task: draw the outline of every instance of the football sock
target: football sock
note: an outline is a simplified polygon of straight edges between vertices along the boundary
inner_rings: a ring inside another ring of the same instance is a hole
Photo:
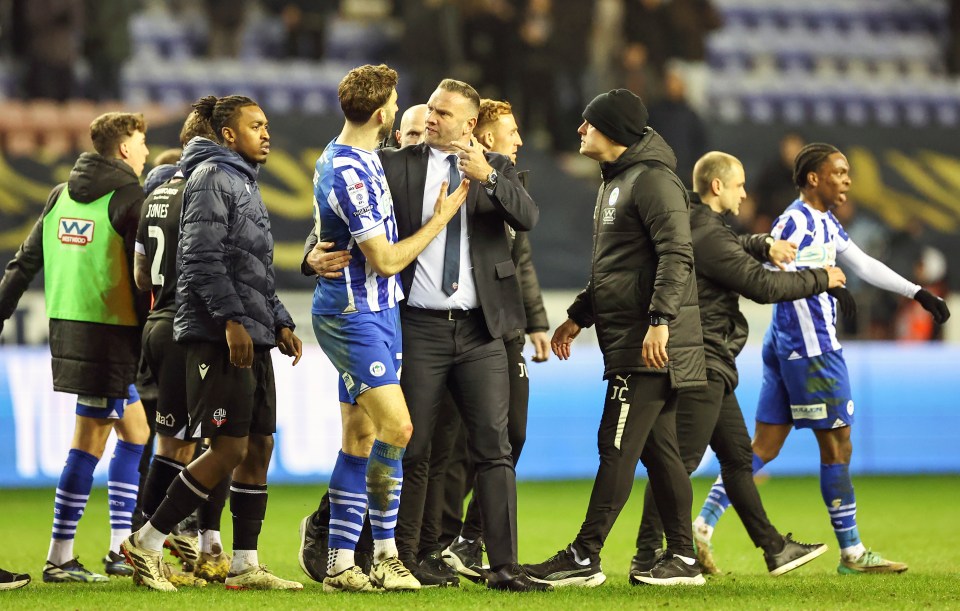
[[[234,567],[245,566],[257,566],[256,553],[258,546],[258,540],[267,507],[268,495],[266,484],[247,484],[234,481],[230,487],[230,505],[233,516],[233,548],[235,556],[241,551],[253,553],[253,561],[249,553],[243,555],[242,564],[235,563]]]
[[[231,483],[231,477],[228,476],[219,484],[213,488],[207,500],[198,507],[197,514],[198,521],[197,524],[199,534],[202,540],[205,532],[216,533],[216,542],[220,544],[221,519],[227,495],[229,491]],[[208,539],[212,540],[213,535],[207,535]],[[206,553],[215,553],[205,549]]]
[[[820,481],[822,497],[827,507],[831,522],[841,550],[841,555],[845,558],[854,559],[860,556],[863,550],[856,523],[856,504],[853,486],[848,464],[820,464]]]
[[[328,574],[336,574],[354,565],[354,552],[362,530],[368,504],[368,494],[366,488],[366,474],[369,462],[367,458],[350,455],[340,450],[331,478],[328,490],[330,511],[328,535],[328,547],[327,568]]]
[[[403,482],[402,459],[404,448],[388,444],[380,440],[375,440],[366,469],[366,489],[369,507],[371,529],[374,546],[374,562],[379,562],[397,555],[394,531],[396,525]]]
[[[144,485],[142,505],[142,511],[145,518],[150,519],[164,499],[167,491],[174,480],[183,469],[185,465],[167,457],[156,455],[151,462]]]
[[[152,530],[141,529],[141,536],[137,540],[139,545],[152,550],[157,551],[162,548],[163,540],[157,544],[157,532],[165,537],[183,520],[192,513],[204,501],[209,497],[210,491],[201,484],[190,474],[189,469],[183,469],[173,481],[167,491],[166,496],[147,524],[152,526]]]
[[[60,566],[73,558],[73,544],[78,523],[84,511],[92,487],[94,470],[99,461],[97,457],[77,449],[70,449],[55,492],[55,509],[51,542],[48,554],[48,561]]]
[[[133,512],[135,508],[139,484],[139,476],[138,467],[145,445],[129,443],[119,439],[108,467],[108,498],[111,529],[110,551],[119,552],[121,542],[131,534]]]

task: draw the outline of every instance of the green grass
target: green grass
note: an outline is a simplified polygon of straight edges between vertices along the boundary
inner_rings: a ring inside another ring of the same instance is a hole
[[[639,484],[608,540],[602,556],[608,582],[597,589],[568,589],[535,595],[495,594],[468,583],[461,589],[396,595],[330,595],[303,575],[296,562],[298,521],[314,508],[324,487],[272,487],[267,518],[261,538],[261,560],[280,576],[306,581],[305,592],[228,592],[217,586],[168,594],[133,587],[128,579],[114,579],[107,585],[44,585],[39,576],[48,544],[53,490],[2,490],[2,523],[0,527],[0,567],[30,572],[36,581],[21,590],[0,593],[0,609],[196,609],[200,607],[242,609],[416,609],[549,609],[690,608],[715,609],[960,609],[960,530],[957,526],[960,503],[960,477],[861,477],[856,479],[860,531],[866,544],[885,555],[910,564],[906,574],[842,577],[835,574],[838,552],[815,478],[773,478],[760,486],[769,516],[782,531],[793,531],[799,540],[827,542],[832,549],[814,562],[778,579],[767,577],[761,553],[753,547],[732,510],[713,537],[717,560],[725,575],[709,579],[705,588],[630,587],[626,577],[640,511]],[[582,519],[590,489],[590,481],[523,483],[520,487],[520,561],[540,562],[573,539]],[[97,570],[108,543],[105,490],[95,490],[80,528],[76,550],[88,567]],[[694,481],[695,497],[699,503],[711,482],[703,479]],[[225,541],[229,542],[229,516],[224,515]]]

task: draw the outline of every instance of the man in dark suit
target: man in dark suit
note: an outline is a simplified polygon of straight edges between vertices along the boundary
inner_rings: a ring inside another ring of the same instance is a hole
[[[425,587],[457,584],[438,554],[417,560],[433,434],[445,390],[450,389],[467,429],[469,450],[476,469],[490,569],[487,581],[490,588],[524,591],[544,588],[531,580],[517,564],[517,542],[515,473],[507,433],[509,381],[503,335],[526,325],[521,291],[504,223],[519,231],[529,231],[538,221],[538,209],[521,184],[509,157],[487,152],[470,137],[479,112],[479,94],[466,83],[446,78],[429,99],[424,143],[397,149],[381,149],[380,155],[395,207],[400,240],[417,231],[424,221],[425,195],[453,177],[471,179],[471,187],[461,212],[401,275],[406,300],[400,310],[405,356],[401,383],[415,429],[404,456],[404,499],[400,506],[396,535],[401,559]],[[320,574],[324,534],[316,518],[324,513],[321,508],[301,523],[300,564],[309,575]],[[342,253],[324,252],[331,244],[316,245],[316,236],[309,236],[305,250],[303,273],[339,274],[343,264]]]
[[[486,153],[471,137],[478,115],[480,96],[466,83],[445,78],[429,99],[424,144],[380,152],[395,207],[400,239],[415,232],[424,221],[426,195],[454,176],[471,179],[470,191],[460,215],[401,274],[406,300],[401,310],[405,363],[401,383],[415,429],[404,456],[404,500],[400,508],[396,533],[401,558],[420,577],[423,572],[415,558],[423,513],[432,436],[444,390],[450,388],[467,429],[469,450],[475,464],[491,572],[487,581],[490,588],[527,591],[543,586],[531,581],[517,563],[516,489],[513,462],[506,429],[509,383],[503,334],[526,325],[521,293],[503,222],[520,231],[530,231],[539,219],[537,206],[521,186],[515,169],[507,156]]]

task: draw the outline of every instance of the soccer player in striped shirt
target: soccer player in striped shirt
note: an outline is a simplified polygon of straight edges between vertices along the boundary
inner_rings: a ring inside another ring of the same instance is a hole
[[[839,574],[906,572],[907,564],[889,560],[863,546],[857,528],[855,495],[849,469],[852,452],[851,429],[854,419],[854,407],[847,369],[836,333],[837,304],[844,313],[855,311],[855,304],[847,291],[836,294],[840,299],[829,293],[774,305],[774,317],[762,343],[763,375],[753,443],[753,473],[777,456],[792,428],[813,429],[819,445],[821,490],[841,551]],[[791,270],[841,265],[875,286],[917,300],[942,325],[951,313],[941,298],[905,279],[865,253],[851,241],[832,211],[845,203],[851,184],[849,161],[835,146],[816,142],[801,149],[794,162],[794,181],[801,194],[775,222],[771,236],[796,244],[799,252]],[[717,521],[729,504],[721,479],[717,480],[693,526],[700,553],[709,553],[709,541]]]
[[[399,242],[393,203],[382,165],[374,151],[378,142],[391,133],[397,107],[397,73],[385,65],[366,65],[351,70],[339,84],[338,96],[346,120],[341,134],[327,146],[315,165],[314,188],[316,232],[321,242],[333,242],[333,250],[350,251],[349,263],[337,277],[319,276],[312,308],[314,328],[319,344],[340,375],[339,392],[344,441],[329,484],[331,510],[325,591],[364,591],[379,588],[400,590],[419,589],[420,584],[398,559],[394,535],[402,485],[402,456],[413,429],[399,382],[402,352],[398,305],[404,294],[398,276],[439,233],[465,201],[469,181],[464,181],[448,194],[447,182],[442,184],[432,218],[411,236]],[[373,569],[368,577],[354,564],[354,551],[368,508],[374,541]]]

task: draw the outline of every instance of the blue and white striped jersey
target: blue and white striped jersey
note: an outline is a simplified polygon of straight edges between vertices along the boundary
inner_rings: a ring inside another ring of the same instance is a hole
[[[811,357],[841,349],[836,333],[837,301],[825,292],[808,298],[775,304],[771,330],[775,337],[778,351],[789,359]],[[771,234],[776,239],[783,239],[798,246],[797,260],[787,268],[797,270],[835,266],[838,256],[853,243],[832,212],[822,212],[797,199],[775,221]]]
[[[380,311],[394,307],[404,298],[398,274],[382,279],[368,263],[358,244],[374,236],[384,235],[389,243],[397,243],[398,237],[393,202],[381,163],[376,153],[340,144],[333,140],[316,161],[314,180],[314,220],[319,240],[333,242],[335,250],[349,250],[352,258],[342,277],[334,279],[319,278],[313,300],[312,313],[324,315]]]

